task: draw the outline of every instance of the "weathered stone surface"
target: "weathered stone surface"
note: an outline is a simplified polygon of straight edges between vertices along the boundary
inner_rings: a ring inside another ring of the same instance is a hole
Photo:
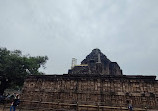
[[[73,103],[76,103],[96,104],[115,106],[126,106],[126,102],[127,100],[131,101],[134,107],[145,108],[143,107],[157,108],[158,110],[158,82],[156,79],[155,81],[155,76],[132,76],[122,75],[124,76],[116,75],[111,76],[109,75],[91,75],[87,74],[83,75],[84,74],[78,75],[73,75],[75,74],[70,75],[66,74],[67,75],[52,75],[34,76],[30,76],[30,77],[26,79],[24,86],[22,95],[22,99],[29,101],[53,102]],[[44,106],[41,107],[50,107],[48,104]]]
[[[122,71],[119,66],[116,62],[112,62],[98,49],[93,49],[91,53],[81,62],[81,65],[78,65],[71,69],[70,69],[68,73],[71,74],[95,74],[110,75],[122,75]]]
[[[139,75],[135,76],[123,75],[121,70],[119,66],[116,62],[112,62],[98,49],[94,49],[81,63],[81,65],[76,66],[69,70],[69,74],[59,75],[53,75],[29,76],[26,80],[23,88],[21,100],[27,100],[20,106],[31,107],[39,107],[51,109],[60,109],[84,111],[99,111],[99,109],[108,111],[104,106],[118,106],[122,106],[127,107],[127,101],[131,102],[135,108],[145,108],[145,107],[153,109],[158,109],[158,82],[155,78],[157,76],[143,76]],[[83,105],[88,105],[89,109]]]

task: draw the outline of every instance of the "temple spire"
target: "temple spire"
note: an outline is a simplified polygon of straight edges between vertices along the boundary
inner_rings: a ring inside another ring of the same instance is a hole
[[[100,53],[98,53],[98,63],[101,63]]]

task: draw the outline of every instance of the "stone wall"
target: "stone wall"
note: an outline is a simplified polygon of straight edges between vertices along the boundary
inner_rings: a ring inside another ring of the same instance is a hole
[[[97,104],[105,106],[127,106],[126,102],[130,100],[134,107],[141,108],[147,107],[150,108],[158,109],[158,81],[154,79],[157,77],[153,76],[130,76],[124,75],[120,76],[104,75],[94,75],[84,74],[86,75],[81,74],[75,75],[66,74],[64,75],[51,75],[33,76],[29,76],[25,81],[22,93],[21,99],[26,101],[39,101],[44,103],[59,102],[68,103],[72,104],[75,103],[84,104],[88,104],[92,105]],[[41,107],[54,107],[58,108],[58,105],[54,106],[53,106],[49,104],[40,104]],[[40,105],[35,103],[34,102],[34,106]],[[73,107],[69,107],[70,108],[68,109],[73,109]],[[64,107],[65,109],[68,108],[68,107]],[[26,104],[25,102],[24,107]]]

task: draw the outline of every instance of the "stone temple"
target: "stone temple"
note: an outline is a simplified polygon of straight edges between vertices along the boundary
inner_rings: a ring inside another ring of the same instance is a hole
[[[81,62],[81,65],[77,65],[75,66],[70,70],[69,70],[68,74],[94,74],[109,75],[122,75],[122,71],[117,63],[118,62],[112,62],[98,49],[93,49],[91,53]]]
[[[25,81],[24,86],[22,92],[21,101],[22,99],[21,107],[23,108],[38,109],[36,110],[49,111],[51,110],[56,111],[114,111],[127,111],[127,104],[129,103],[133,105],[135,111],[145,111],[145,108],[150,109],[154,109],[158,110],[158,81],[156,80],[156,76],[131,75],[123,75],[122,71],[119,66],[116,62],[112,62],[98,49],[94,49],[81,63],[80,65],[74,65],[69,71],[68,69],[68,74],[58,75],[32,75],[28,77]]]

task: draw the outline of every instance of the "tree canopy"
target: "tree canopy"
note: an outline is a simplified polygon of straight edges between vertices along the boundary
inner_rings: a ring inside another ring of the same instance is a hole
[[[8,50],[5,48],[0,48],[0,76],[5,76],[5,77],[7,80],[7,87],[21,87],[23,85],[24,81],[25,78],[29,75],[40,75],[44,73],[40,72],[39,73],[39,68],[41,67],[45,68],[45,64],[48,59],[48,57],[46,56],[38,56],[34,57],[27,55],[22,55],[22,52],[20,50],[16,50],[12,51]]]

